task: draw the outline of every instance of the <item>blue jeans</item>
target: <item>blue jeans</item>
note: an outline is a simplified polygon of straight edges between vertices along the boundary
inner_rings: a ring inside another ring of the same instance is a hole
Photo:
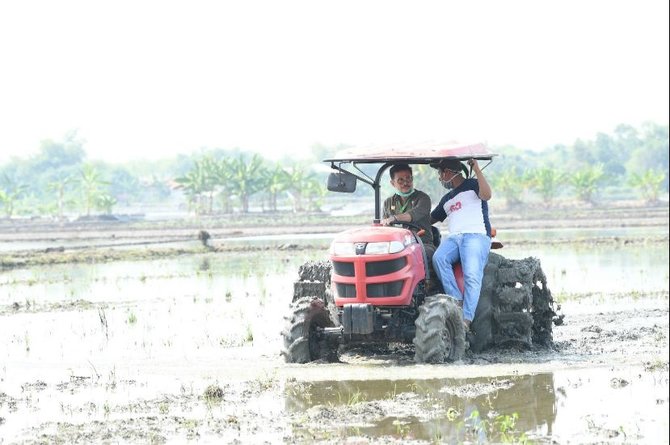
[[[473,320],[479,299],[482,283],[484,269],[487,263],[491,242],[490,238],[485,234],[464,233],[451,235],[441,241],[432,259],[435,271],[443,286],[445,293],[457,300],[463,300],[463,316],[465,320]],[[453,263],[461,262],[464,278],[464,296],[457,285],[453,270]]]

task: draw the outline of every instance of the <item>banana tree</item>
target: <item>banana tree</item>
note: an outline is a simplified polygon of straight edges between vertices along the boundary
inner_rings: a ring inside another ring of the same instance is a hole
[[[5,189],[0,189],[0,202],[3,206],[6,217],[11,218],[14,213],[16,204],[28,187],[24,184],[18,184],[12,180],[5,174],[3,178],[3,181],[5,185]]]
[[[178,184],[178,188],[183,189],[187,196],[189,207],[194,209],[196,215],[201,215],[206,207],[211,214],[213,196],[215,185],[215,162],[210,158],[206,157],[195,162],[191,170],[183,176],[175,178],[175,182]],[[208,204],[203,204],[204,195],[207,194]]]
[[[104,211],[106,215],[111,215],[113,211],[113,207],[117,204],[117,199],[112,196],[108,194],[103,194],[97,197],[97,208],[98,208]]]
[[[573,173],[570,177],[570,182],[573,187],[578,198],[580,200],[587,203],[593,203],[593,196],[598,186],[604,175],[604,169],[602,164],[597,164],[594,166],[587,166]]]
[[[213,166],[213,180],[222,212],[226,214],[232,213],[233,209],[232,200],[233,187],[232,186],[232,164],[230,159],[224,158],[217,161]]]
[[[90,216],[91,209],[95,207],[98,198],[102,192],[101,187],[105,185],[109,185],[109,182],[103,180],[100,173],[94,165],[86,164],[81,167],[80,173],[79,184],[82,188],[83,199],[86,212],[86,216]]]
[[[497,193],[500,193],[506,200],[507,207],[513,207],[521,204],[524,191],[528,187],[532,180],[525,174],[521,174],[512,170],[506,170],[498,175],[492,176],[492,184]]]
[[[241,210],[244,214],[249,212],[249,201],[251,196],[262,190],[266,187],[266,169],[264,159],[255,153],[247,162],[242,154],[230,162],[231,184],[230,184],[232,192],[240,198]]]
[[[310,182],[315,180],[313,173],[308,172],[305,165],[295,165],[290,172],[290,188],[294,201],[294,211],[304,211],[303,202],[303,198],[310,186]]]
[[[218,163],[213,158],[206,156],[199,161],[199,167],[202,171],[202,175],[204,179],[204,184],[203,193],[206,199],[207,214],[212,214],[213,210],[214,195],[217,187],[216,175],[218,168]]]
[[[306,180],[304,191],[307,196],[308,202],[308,209],[310,210],[319,211],[323,203],[323,199],[327,192],[326,188],[314,177],[311,177]]]
[[[71,176],[65,176],[47,184],[47,189],[56,193],[57,213],[58,220],[62,220],[64,216],[65,194],[69,185],[75,182],[75,178]]]
[[[546,205],[550,204],[556,196],[558,188],[561,182],[565,180],[565,174],[549,167],[542,167],[531,171],[530,171],[528,176],[531,187],[539,193]]]
[[[653,204],[657,202],[665,179],[665,174],[662,170],[647,169],[644,173],[640,174],[634,173],[630,174],[629,184],[633,187],[639,190],[639,191],[642,196],[648,203]]]
[[[277,203],[278,195],[288,189],[291,183],[291,177],[287,171],[280,165],[276,165],[273,169],[267,171],[267,190],[269,194],[269,207],[271,212],[277,212]]]

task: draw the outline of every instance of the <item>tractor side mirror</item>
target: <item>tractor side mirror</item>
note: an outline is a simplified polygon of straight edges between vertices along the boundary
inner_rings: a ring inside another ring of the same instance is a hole
[[[356,176],[344,171],[334,172],[329,174],[327,182],[327,188],[329,191],[347,193],[353,193],[356,189],[356,184],[357,180]]]

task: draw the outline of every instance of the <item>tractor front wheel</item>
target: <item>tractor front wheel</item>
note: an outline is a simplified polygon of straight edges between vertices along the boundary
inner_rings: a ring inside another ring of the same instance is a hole
[[[335,326],[330,314],[321,298],[303,297],[291,303],[289,314],[285,318],[285,327],[282,333],[284,344],[282,353],[287,363],[306,363],[317,360],[324,360],[330,362],[337,361],[337,345],[333,345],[319,332],[319,328],[331,327]]]
[[[457,305],[455,300],[443,294],[438,294],[426,298],[425,302],[419,307],[419,314],[415,322],[416,332],[413,342],[415,346],[415,363],[441,363],[459,360],[463,357],[465,350],[465,333],[461,308]]]

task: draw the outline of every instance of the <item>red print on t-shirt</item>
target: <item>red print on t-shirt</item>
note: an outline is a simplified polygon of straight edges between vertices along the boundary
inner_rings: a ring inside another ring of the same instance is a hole
[[[461,209],[461,203],[460,201],[450,206],[449,211],[450,213]]]

